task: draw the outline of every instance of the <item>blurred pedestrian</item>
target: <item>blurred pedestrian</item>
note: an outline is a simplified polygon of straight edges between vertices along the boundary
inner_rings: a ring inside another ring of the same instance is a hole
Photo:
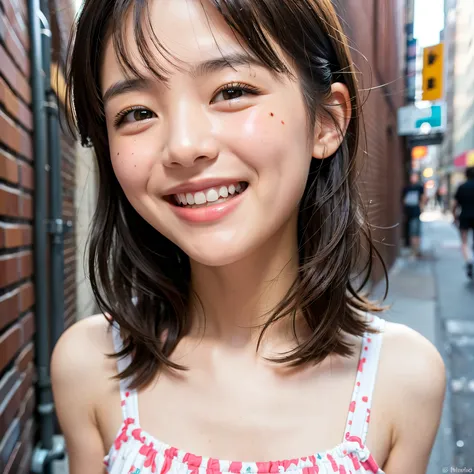
[[[411,250],[414,257],[420,257],[421,255],[420,249],[421,241],[421,221],[420,217],[426,202],[426,197],[424,187],[420,182],[419,175],[416,173],[412,173],[410,177],[410,184],[403,189],[402,198],[405,220],[408,232]]]
[[[466,265],[467,274],[469,278],[473,278],[474,266],[474,250],[471,251],[468,243],[470,230],[474,233],[474,167],[470,167],[466,169],[466,182],[460,185],[456,192],[452,210],[455,221],[460,230],[462,245],[462,252]],[[474,235],[473,236],[473,250],[474,248]]]

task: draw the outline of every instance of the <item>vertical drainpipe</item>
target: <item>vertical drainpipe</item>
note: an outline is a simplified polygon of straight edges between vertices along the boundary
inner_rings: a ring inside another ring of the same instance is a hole
[[[28,16],[30,36],[31,77],[35,171],[34,218],[35,307],[35,353],[37,372],[37,382],[39,441],[33,452],[31,469],[32,473],[48,474],[52,472],[51,460],[63,457],[64,450],[61,445],[55,445],[53,441],[54,429],[54,411],[49,366],[50,354],[48,314],[47,260],[46,256],[47,246],[47,181],[46,172],[48,148],[47,143],[47,124],[45,110],[45,83],[43,71],[42,31],[41,20],[43,23],[43,29],[50,29],[40,11],[39,0],[28,0]]]
[[[50,355],[57,341],[64,330],[64,237],[65,227],[62,218],[62,188],[61,165],[61,154],[59,128],[58,100],[51,84],[51,57],[52,45],[48,1],[41,0],[42,18],[43,25],[42,32],[43,60],[43,67],[45,83],[46,110],[48,135],[48,150],[50,177],[49,190],[50,190],[48,230],[51,236],[50,263],[50,275],[51,279],[50,292]]]

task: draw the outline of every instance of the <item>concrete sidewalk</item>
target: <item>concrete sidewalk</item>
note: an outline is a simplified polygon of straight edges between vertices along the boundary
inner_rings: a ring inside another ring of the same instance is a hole
[[[423,224],[424,229],[422,249],[423,258],[419,260],[412,260],[407,250],[403,249],[399,258],[389,274],[389,292],[385,303],[391,307],[383,316],[387,321],[403,324],[412,328],[432,342],[438,350],[446,364],[448,382],[450,378],[449,358],[447,352],[448,348],[443,327],[442,319],[439,314],[439,294],[435,269],[438,249],[435,233],[430,222],[443,222],[444,216],[435,213],[428,216],[428,221]],[[440,474],[444,468],[452,466],[454,443],[452,435],[451,390],[447,389],[442,418],[436,441],[433,450],[427,474]],[[385,290],[385,282],[381,282],[374,289],[372,293],[376,298],[382,298]]]

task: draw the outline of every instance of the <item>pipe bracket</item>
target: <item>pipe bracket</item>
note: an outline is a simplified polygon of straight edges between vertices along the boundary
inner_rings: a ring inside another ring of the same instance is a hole
[[[65,457],[65,443],[64,438],[56,435],[53,439],[53,446],[51,450],[43,449],[39,443],[36,447],[33,452],[31,464],[31,472],[35,474],[43,474],[45,466],[49,465],[52,461],[64,459]]]
[[[64,235],[71,231],[73,227],[73,224],[71,220],[65,221],[61,219],[56,219],[52,220],[49,220],[47,224],[48,226],[48,232],[51,234],[58,236]]]

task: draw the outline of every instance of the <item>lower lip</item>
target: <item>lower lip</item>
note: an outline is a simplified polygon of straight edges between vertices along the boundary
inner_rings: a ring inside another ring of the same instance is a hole
[[[169,204],[177,215],[184,220],[195,223],[208,223],[216,221],[226,216],[234,211],[238,207],[247,191],[247,188],[244,192],[227,201],[204,207],[198,208],[192,208],[176,206],[170,203]]]

